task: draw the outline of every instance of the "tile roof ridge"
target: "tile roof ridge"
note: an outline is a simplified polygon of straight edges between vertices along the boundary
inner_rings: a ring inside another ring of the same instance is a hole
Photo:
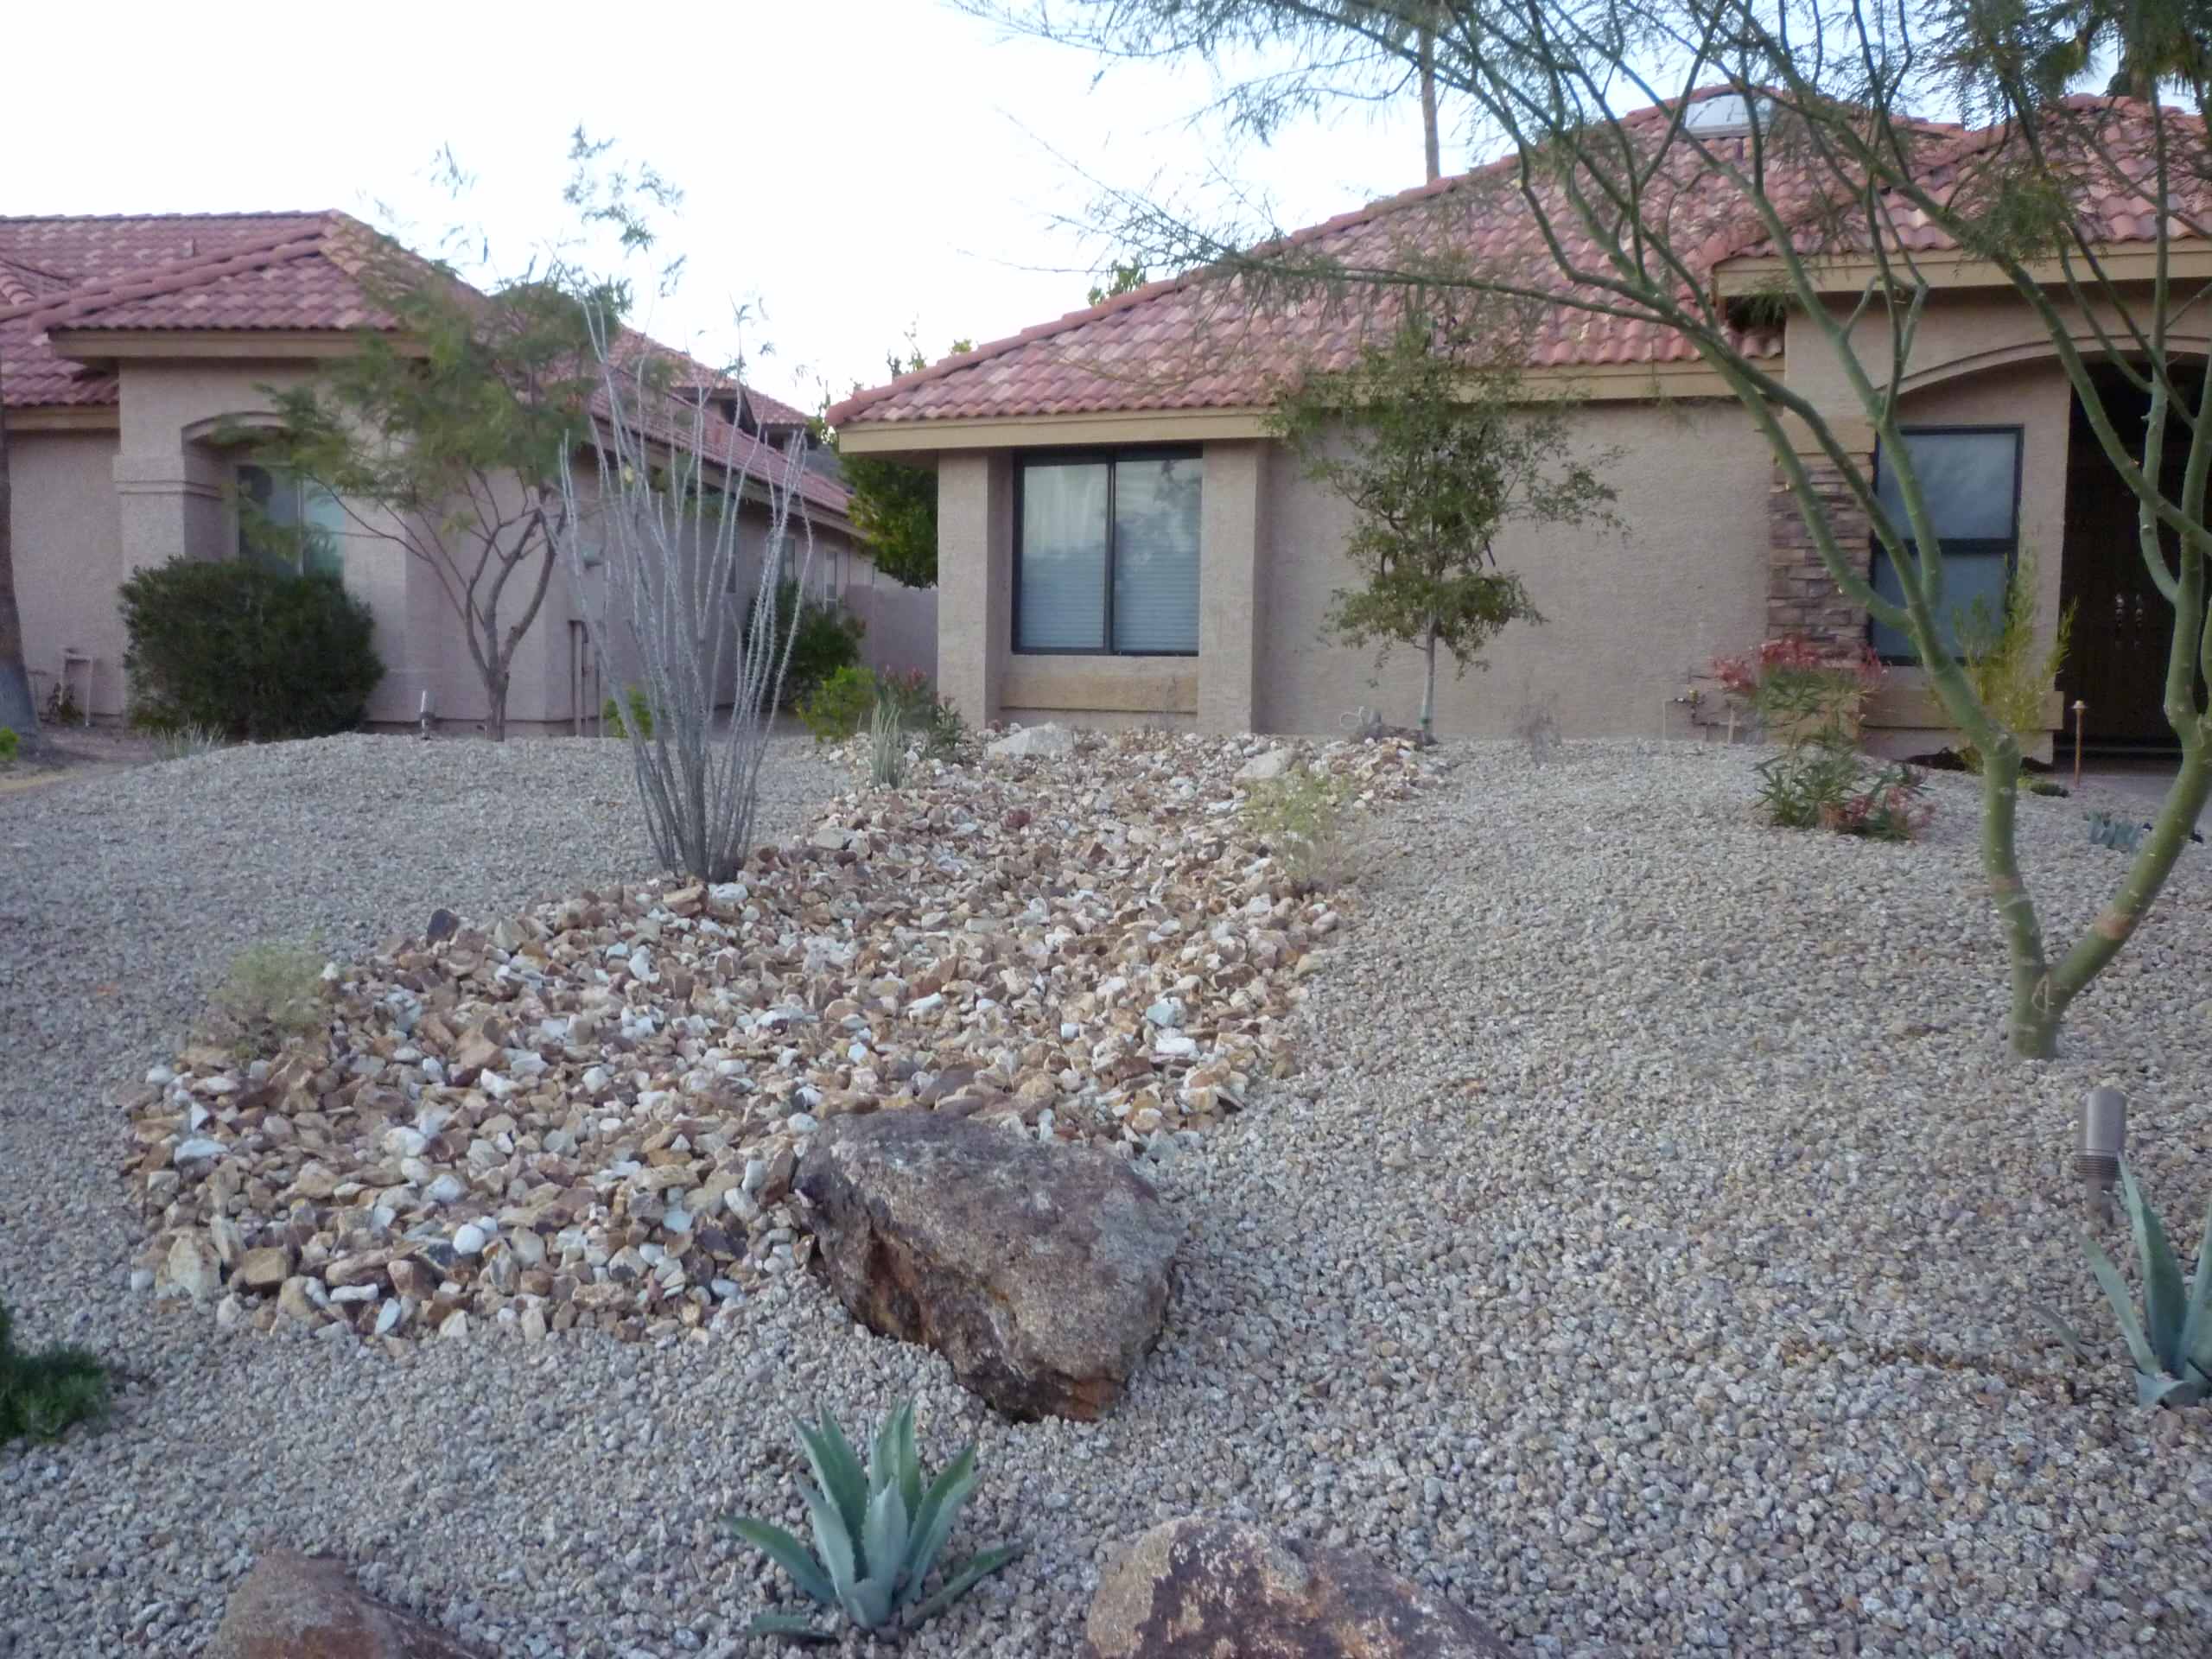
[[[1006,354],[1026,345],[1132,309],[1218,274],[1230,261],[1225,259],[1198,265],[975,347],[900,375],[881,385],[857,391],[827,410],[828,423],[835,425],[901,391]],[[1246,260],[1338,233],[1386,214],[1448,194],[1478,178],[1503,170],[1515,158],[1507,156],[1380,198],[1316,224],[1277,234],[1235,257]]]
[[[220,220],[264,220],[324,218],[337,210],[320,209],[236,210],[219,209],[187,212],[141,212],[127,211],[103,213],[0,214],[0,226],[31,225],[92,225],[131,223],[187,223]]]
[[[293,260],[321,251],[329,228],[327,216],[316,216],[322,220],[311,234],[303,234],[298,225],[208,256],[195,256],[159,265],[136,267],[99,282],[88,283],[32,306],[12,308],[16,314],[27,309],[37,312],[36,321],[48,330],[120,302],[153,297],[194,286],[222,276]]]

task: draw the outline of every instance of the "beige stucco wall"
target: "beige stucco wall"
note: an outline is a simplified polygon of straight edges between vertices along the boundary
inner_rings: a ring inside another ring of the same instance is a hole
[[[64,650],[87,652],[94,658],[92,713],[97,716],[116,716],[125,705],[122,664],[126,642],[115,594],[123,570],[121,519],[112,469],[118,442],[114,432],[16,432],[10,439],[14,568],[28,664],[41,699],[50,691],[60,674]],[[81,704],[84,670],[73,672],[72,690]]]
[[[114,590],[129,571],[178,556],[230,557],[238,533],[231,481],[238,454],[213,441],[220,422],[269,413],[268,387],[294,384],[315,372],[307,363],[155,359],[122,364],[118,429],[113,433],[16,431],[12,448],[18,592],[33,671],[58,674],[62,648],[86,649],[96,658],[94,714],[112,718],[128,708],[122,663],[125,642]],[[489,708],[460,620],[431,567],[383,533],[397,528],[390,518],[370,510],[350,517],[340,537],[346,588],[371,608],[385,673],[369,705],[372,723],[412,724],[426,691],[441,725],[465,729],[485,720]],[[575,671],[588,658],[577,625],[585,613],[557,563],[542,609],[516,652],[509,700],[510,723],[520,730],[566,730],[597,704]],[[916,635],[927,639],[933,595],[868,595],[884,650],[899,658],[914,655]],[[840,525],[817,526],[814,586],[825,592],[864,588],[873,573]],[[509,582],[500,608],[509,624],[521,613],[533,571],[522,570]],[[743,535],[755,547],[765,537],[766,509],[748,502]]]
[[[1490,666],[1455,679],[1448,658],[1440,662],[1436,728],[1440,736],[1507,734],[1524,708],[1548,709],[1566,736],[1690,731],[1675,699],[1711,656],[1752,645],[1764,635],[1770,454],[1749,420],[1733,403],[1687,402],[1674,404],[1589,404],[1573,416],[1577,446],[1589,456],[1618,451],[1601,473],[1615,491],[1623,531],[1510,525],[1497,547],[1500,565],[1521,574],[1546,624],[1510,626],[1484,653]],[[1378,671],[1373,653],[1318,639],[1334,591],[1358,579],[1342,550],[1353,521],[1347,504],[1286,462],[1270,472],[1270,536],[1260,557],[1262,605],[1270,621],[1262,638],[1259,718],[1264,729],[1333,734],[1358,707],[1375,708],[1393,722],[1411,724],[1419,711],[1422,671],[1418,652],[1394,649]]]

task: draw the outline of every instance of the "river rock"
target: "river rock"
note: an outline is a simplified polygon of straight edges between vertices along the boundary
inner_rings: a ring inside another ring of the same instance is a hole
[[[222,1623],[207,1652],[208,1659],[480,1659],[480,1653],[435,1627],[366,1595],[337,1560],[275,1549],[263,1555],[231,1595]]]
[[[1046,1144],[948,1114],[909,1110],[836,1119],[800,1163],[796,1189],[814,1225],[820,1268],[852,1314],[878,1332],[928,1345],[946,1356],[961,1383],[1011,1417],[1096,1419],[1116,1402],[1139,1360],[1157,1339],[1166,1312],[1168,1264],[1181,1237],[1181,1224],[1147,1184],[1117,1159],[1083,1146]]]
[[[1205,1517],[1189,1516],[1157,1526],[1114,1558],[1103,1574],[1086,1618],[1084,1659],[1210,1659],[1233,1653],[1240,1659],[1503,1659],[1511,1652],[1482,1624],[1441,1593],[1399,1577],[1363,1555],[1288,1540]]]

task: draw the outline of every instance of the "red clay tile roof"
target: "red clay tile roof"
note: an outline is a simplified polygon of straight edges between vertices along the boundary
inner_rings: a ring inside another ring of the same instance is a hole
[[[1307,297],[1287,302],[1260,293],[1245,275],[1202,270],[1159,282],[942,361],[846,399],[828,411],[830,423],[874,425],[1084,413],[1257,407],[1270,402],[1287,378],[1350,365],[1379,309]],[[1274,247],[1356,280],[1363,271],[1405,268],[1426,256],[1478,263],[1488,275],[1541,292],[1567,289],[1516,186],[1512,158],[1394,196],[1291,235]],[[1652,201],[1669,216],[1673,239],[1700,275],[1761,246],[1764,232],[1746,203],[1685,148],[1686,166],[1655,179]],[[1529,359],[1536,365],[1586,367],[1694,360],[1694,348],[1657,324],[1559,306],[1546,309],[1535,327]],[[1773,166],[1768,188],[1785,213],[1809,217],[1815,194],[1807,176]],[[2148,235],[2143,218],[2109,202],[2094,222],[2118,240]],[[1755,357],[1780,353],[1779,332],[1750,332],[1738,338]],[[1659,106],[1624,118],[1626,127],[1658,129],[1669,111]],[[1926,123],[1929,136],[1971,145],[1987,137]],[[1585,264],[1603,264],[1586,241],[1569,250]],[[1694,92],[1694,100],[1726,94],[1726,88]],[[1715,148],[1736,141],[1707,135]],[[1957,148],[1934,153],[1958,160]]]
[[[362,285],[364,266],[391,245],[351,215],[336,213],[0,219],[0,375],[9,408],[114,404],[119,397],[116,375],[60,355],[52,334],[73,329],[340,332],[397,326]],[[617,350],[623,358],[645,349],[677,363],[676,383],[743,394],[760,420],[804,423],[801,412],[680,353],[626,330]],[[715,461],[728,453],[734,438],[741,470],[763,480],[783,473],[778,454],[710,415],[702,448]],[[842,515],[850,497],[835,480],[810,471],[800,486],[810,504]],[[664,436],[689,438],[688,413],[659,425]]]
[[[2157,239],[2157,204],[2132,183],[2154,178],[2155,115],[2162,114],[2169,138],[2170,237],[2203,236],[2212,218],[2212,181],[2204,177],[2202,120],[2171,108],[2163,110],[2133,99],[2079,95],[2062,99],[2059,108],[2074,119],[2052,119],[2043,130],[2050,170],[2069,190],[2074,218],[2093,245],[2114,247],[2150,244]],[[1920,175],[1922,187],[1941,200],[1979,188],[1993,173],[1986,164],[2014,144],[2019,135],[2012,125],[1974,130],[1947,129],[1949,142],[1931,146]],[[1916,253],[1954,251],[1957,241],[1893,189],[1885,193],[1889,217],[1897,228],[1888,245]],[[1866,253],[1872,246],[1864,212],[1847,215],[1838,225],[1808,220],[1792,236],[1791,245],[1803,253]],[[1744,257],[1770,256],[1775,244],[1765,238],[1741,251]]]

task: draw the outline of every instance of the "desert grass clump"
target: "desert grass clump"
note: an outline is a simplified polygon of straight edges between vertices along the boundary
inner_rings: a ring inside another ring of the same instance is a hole
[[[1301,891],[1321,890],[1338,884],[1347,873],[1349,854],[1344,819],[1347,803],[1345,787],[1335,780],[1301,767],[1254,785],[1243,812],[1252,834],[1263,843],[1295,887]]]
[[[73,1423],[99,1421],[110,1403],[110,1382],[105,1366],[87,1351],[73,1347],[53,1347],[36,1353],[26,1353],[14,1346],[10,1313],[0,1304],[0,1446],[19,1438],[41,1442],[54,1440]]]
[[[188,721],[154,732],[152,739],[153,753],[156,760],[164,762],[195,757],[227,747],[227,739],[219,728],[203,723]]]
[[[289,1039],[307,1036],[324,1025],[327,1010],[323,970],[326,959],[321,950],[310,941],[261,941],[241,950],[210,1001],[221,1035],[245,1054],[274,1053]]]
[[[906,768],[906,741],[904,717],[898,700],[880,690],[870,721],[870,780],[874,786],[896,789],[904,782]]]

